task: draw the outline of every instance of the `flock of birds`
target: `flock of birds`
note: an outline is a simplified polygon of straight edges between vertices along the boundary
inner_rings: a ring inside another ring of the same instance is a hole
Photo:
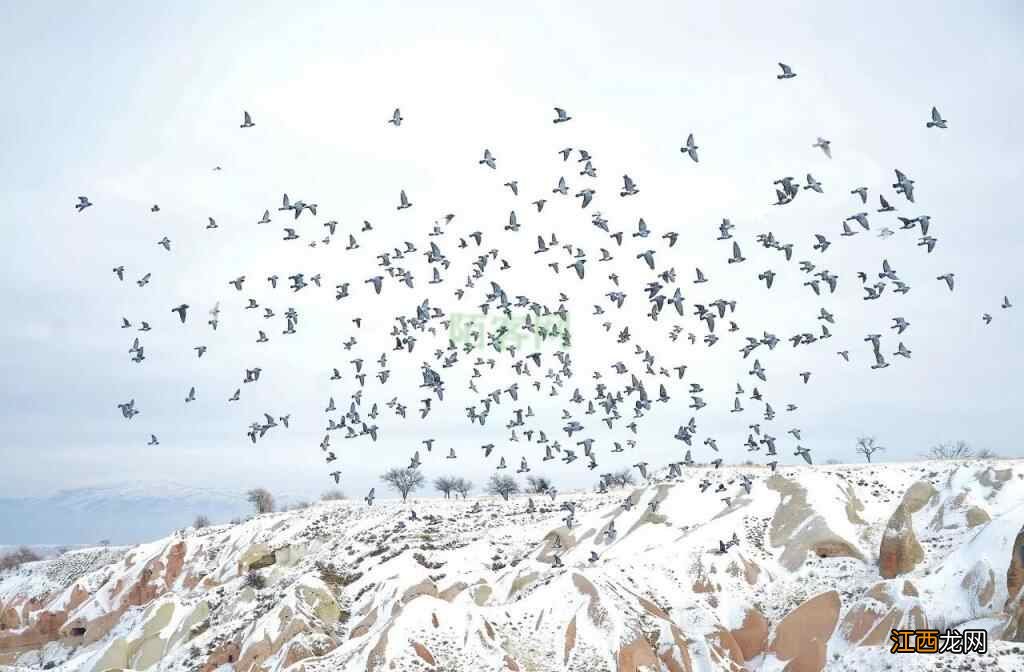
[[[655,325],[664,312],[677,322],[693,314],[699,327],[689,330],[677,323],[668,330],[667,339],[714,347],[723,332],[739,332],[737,300],[717,298],[694,304],[687,297],[686,284],[702,289],[711,281],[698,266],[689,281],[664,261],[680,235],[674,231],[660,232],[661,243],[647,243],[656,236],[641,217],[634,231],[615,230],[599,211],[590,214],[591,225],[608,241],[595,257],[577,243],[561,242],[557,233],[536,233],[535,258],[543,258],[551,274],[571,273],[568,281],[605,283],[607,306],[593,306],[605,332],[616,330],[618,344],[632,343],[632,360],[609,362],[607,369],[587,372],[593,383],[589,392],[568,383],[579,376],[569,349],[579,325],[568,326],[569,291],[559,291],[556,301],[547,302],[506,289],[513,262],[484,241],[492,236],[482,229],[462,236],[450,235],[451,213],[436,221],[424,240],[372,251],[382,271],[362,281],[377,296],[387,287],[415,289],[414,262],[424,258],[429,285],[449,284],[455,303],[466,301],[482,286],[481,315],[500,315],[508,320],[488,330],[486,321],[465,320],[425,299],[409,314],[394,314],[391,352],[382,351],[371,361],[354,355],[347,373],[332,366],[324,375],[337,382],[349,375],[359,384],[341,404],[332,395],[323,407],[327,423],[319,447],[329,476],[336,484],[341,477],[336,439],[376,441],[383,430],[376,422],[383,412],[405,419],[409,404],[399,398],[371,398],[375,378],[381,390],[395,367],[415,358],[422,376],[418,415],[423,419],[444,403],[446,386],[461,372],[469,372],[463,384],[477,399],[464,409],[468,424],[481,426],[508,407],[502,419],[509,442],[481,444],[479,458],[492,461],[496,470],[510,469],[507,452],[513,445],[533,444],[533,454],[520,456],[517,473],[529,472],[532,455],[597,470],[602,452],[610,456],[636,446],[637,423],[658,403],[667,404],[681,388],[694,414],[672,437],[683,444],[683,458],[668,465],[669,480],[695,464],[695,440],[705,448],[703,462],[719,467],[724,463],[714,436],[698,437],[697,415],[708,405],[701,382],[685,380],[687,363],[658,361],[648,348],[632,340],[629,322],[616,326],[606,312],[621,309],[633,295],[613,270],[594,279],[591,267],[613,261],[628,240],[640,245],[623,263],[639,263],[650,279],[639,291]],[[779,464],[777,439],[769,433],[778,411],[757,385],[768,382],[768,367],[761,362],[785,337],[795,348],[829,340],[835,316],[823,307],[816,317],[821,328],[780,337],[767,331],[742,337],[741,358],[750,359],[749,383],[737,382],[729,413],[744,414],[746,401],[757,402],[764,420],[748,425],[746,452],[760,452],[773,472]],[[563,164],[575,156],[585,185],[572,192],[564,175],[547,196],[530,201],[539,216],[549,198],[576,197],[584,210],[599,198],[590,178],[596,177],[595,158],[587,149],[559,149]],[[808,257],[797,262],[814,296],[836,293],[840,277],[823,265],[833,240],[818,232]],[[887,259],[881,259],[878,273],[858,272],[864,300],[879,301],[887,290],[904,295],[912,288]],[[728,268],[772,288],[776,275],[773,270],[743,271],[748,261],[729,219],[722,220],[716,239],[729,246]],[[285,196],[276,211],[288,219],[283,241],[298,240],[302,215],[317,217],[318,204]],[[803,191],[825,194],[824,185],[808,172],[803,183],[788,175],[774,181],[777,207],[791,204]],[[898,230],[917,232],[919,246],[930,254],[938,242],[930,233],[930,216],[897,216]],[[883,348],[882,335],[874,332],[863,339],[871,344],[872,370],[888,367],[887,355],[911,358],[911,350],[900,340],[895,350]],[[246,429],[253,444],[277,427],[289,428],[290,415],[265,414]],[[841,223],[841,239],[872,230],[875,215],[859,208]],[[769,233],[756,235],[755,242],[792,262],[798,247]],[[425,438],[410,457],[408,469],[418,469],[425,454],[455,460],[455,448],[434,452],[435,438]],[[561,427],[543,427],[530,401],[537,396],[546,407],[561,401]],[[361,255],[374,227],[366,220],[359,229],[341,234],[346,250]],[[322,287],[324,276],[299,272],[286,276],[291,293]],[[915,181],[897,169],[892,189],[909,204],[915,204]],[[239,402],[243,386],[259,384],[261,367],[247,368],[241,385],[226,397],[228,403]],[[501,367],[515,380],[508,386],[484,388],[485,373]],[[310,247],[332,244],[341,227],[335,219],[321,223],[327,235],[307,242]],[[284,335],[294,334],[303,322],[294,306],[283,311]],[[792,454],[812,465],[811,449],[801,445],[800,428],[785,432],[797,443]],[[248,297],[241,311],[257,311],[265,321],[276,317],[274,309]],[[727,483],[699,482],[699,491],[717,493],[730,506]],[[343,302],[352,297],[354,279],[335,283],[334,301]],[[699,164],[698,146],[692,132],[679,150],[685,157]],[[627,435],[600,442],[591,436],[594,424]],[[239,294],[258,281],[242,275],[224,281]],[[637,181],[623,174],[620,199],[640,193]],[[496,172],[499,159],[491,149],[484,149],[478,165]],[[183,325],[192,317],[191,305],[185,302],[169,308]],[[145,347],[136,336],[129,351],[133,363],[145,361]],[[868,187],[857,186],[849,191],[859,207],[869,203]],[[140,413],[133,398],[117,406],[128,421]],[[947,122],[933,106],[927,128],[947,129]],[[896,211],[893,200],[878,193],[879,215]],[[219,300],[209,312],[208,326],[215,331],[222,315]],[[755,479],[743,474],[729,483],[749,493]],[[453,276],[454,253],[469,264],[465,277]],[[819,136],[812,146],[832,159],[832,142]],[[400,212],[415,207],[403,188],[394,207]],[[646,461],[632,464],[644,480],[656,477]],[[504,230],[517,234],[523,229],[513,209]],[[556,106],[553,124],[568,124],[574,117]],[[263,280],[274,292],[286,284],[274,273]],[[897,315],[891,327],[900,336],[911,324]],[[955,274],[948,271],[935,277],[953,291]],[[605,491],[614,481],[613,473],[600,473],[599,488]],[[386,122],[400,129],[405,119],[397,108]],[[782,62],[778,80],[790,80],[798,75]],[[121,264],[112,268],[117,281],[125,281],[127,268]],[[549,348],[530,349],[522,343],[524,335]],[[572,527],[574,506],[570,500],[561,504]],[[165,236],[155,243],[171,254],[173,242]],[[81,195],[75,209],[82,212],[94,204]],[[258,344],[269,340],[267,327],[255,330]],[[876,234],[884,239],[895,234],[893,228],[880,226]],[[356,347],[359,339],[352,335],[342,344],[347,352]],[[511,179],[503,184],[518,198],[519,182]],[[271,224],[271,210],[266,208],[256,225]],[[242,130],[256,126],[249,112],[244,112]],[[148,271],[135,281],[140,289],[152,280]],[[194,385],[183,399],[189,404],[198,398]],[[720,544],[722,553],[739,542],[735,537]],[[207,352],[206,344],[193,346],[199,359]],[[841,348],[836,354],[848,363],[851,351]],[[812,372],[800,371],[799,377],[807,384]],[[149,322],[140,321],[138,331],[150,331]],[[351,319],[357,331],[362,325],[362,316]],[[136,327],[124,316],[122,330]],[[1003,297],[1001,308],[1011,308],[1009,297]],[[219,227],[211,216],[205,228]],[[592,414],[599,418],[588,426],[584,424]],[[374,488],[364,499],[373,504]],[[148,445],[160,443],[152,434]],[[628,496],[622,506],[634,506]]]

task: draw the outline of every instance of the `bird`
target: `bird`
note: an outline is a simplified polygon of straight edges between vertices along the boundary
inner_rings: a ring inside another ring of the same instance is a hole
[[[249,112],[243,110],[243,122],[240,126],[240,128],[249,128],[255,125],[252,120]]]
[[[856,194],[860,196],[862,203],[867,203],[867,191],[868,191],[867,187],[859,187],[850,191],[851,194]]]
[[[492,169],[496,169],[496,159],[488,148],[484,150],[483,158],[479,160],[479,164],[487,166]]]
[[[625,197],[625,196],[634,195],[639,191],[634,182],[629,175],[623,175],[624,186],[622,191],[620,192],[620,196]]]
[[[695,144],[694,136],[691,132],[687,138],[685,145],[680,148],[681,153],[687,154],[695,162],[699,162],[698,153],[699,146]]]
[[[375,488],[372,486],[369,492],[364,499],[368,505],[372,505],[373,501],[375,497]]]
[[[400,203],[397,207],[398,210],[406,209],[411,207],[412,203],[408,199],[404,190],[400,190]]]
[[[947,129],[947,121],[941,117],[941,115],[934,105],[931,110],[931,120],[926,123],[926,128],[932,128],[934,127],[942,129]]]
[[[149,442],[146,444],[149,446],[154,446],[159,445],[159,441],[156,435],[155,434],[151,434]]]
[[[823,138],[819,136],[816,141],[812,146],[813,147],[821,149],[827,158],[831,159],[832,157],[831,149],[830,147],[831,141]]]
[[[178,306],[171,309],[171,312],[177,312],[181,322],[185,324],[186,318],[186,312],[189,308],[188,304],[183,303]]]
[[[404,119],[401,115],[399,108],[395,108],[391,117],[387,122],[392,124],[396,127],[399,127]]]
[[[778,64],[782,71],[782,74],[777,75],[777,79],[790,79],[796,77],[796,73],[792,71],[791,67],[789,65],[779,62]]]
[[[734,263],[739,263],[745,261],[745,257],[742,256],[738,242],[734,241],[732,247],[732,256],[726,261],[731,264]]]
[[[1008,300],[1008,296],[1004,296],[1001,304],[1001,308],[1006,309],[1012,307],[1012,305],[1009,299]]]
[[[191,386],[187,396],[185,399],[185,403],[190,402],[195,400],[195,386]]]
[[[78,196],[78,202],[75,206],[76,210],[80,213],[85,209],[94,205],[90,201],[88,197],[84,196]]]
[[[953,291],[954,287],[954,273],[947,273],[936,277],[936,279],[945,281],[950,291]]]
[[[557,118],[553,119],[553,123],[564,123],[572,119],[572,117],[568,115],[564,109],[558,107],[553,107]]]

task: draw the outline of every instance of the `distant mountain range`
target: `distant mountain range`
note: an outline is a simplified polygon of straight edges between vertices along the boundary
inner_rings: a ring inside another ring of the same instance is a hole
[[[46,497],[0,497],[0,545],[58,545],[95,544],[105,539],[116,545],[136,543],[191,525],[197,514],[204,514],[215,523],[243,517],[251,512],[251,505],[246,502],[243,487],[236,491],[198,487],[172,482],[158,481],[154,482],[130,482],[62,490]]]

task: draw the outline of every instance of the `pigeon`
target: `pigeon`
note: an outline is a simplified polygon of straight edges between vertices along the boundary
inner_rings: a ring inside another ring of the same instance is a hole
[[[411,207],[412,203],[408,199],[404,190],[400,190],[400,203],[397,207],[398,210],[406,209]]]
[[[149,442],[146,444],[149,446],[154,446],[159,445],[159,441],[156,435],[155,434],[151,434]]]
[[[364,499],[368,505],[372,505],[373,501],[375,497],[375,488],[371,487],[370,491]]]
[[[954,287],[954,273],[948,273],[939,276],[938,275],[936,279],[945,281],[950,291],[953,291]]]
[[[496,159],[488,148],[484,150],[483,158],[479,160],[478,164],[486,165],[492,169],[496,169]]]
[[[726,261],[731,264],[734,263],[739,263],[745,261],[745,257],[742,256],[738,242],[734,241],[732,248],[732,256]]]
[[[250,115],[247,111],[243,111],[244,118],[240,128],[249,128],[255,125],[252,120]]]
[[[695,162],[699,162],[698,153],[699,146],[695,144],[694,136],[691,132],[687,137],[686,144],[680,148],[681,153],[687,154]]]
[[[85,209],[94,205],[90,201],[88,197],[84,196],[78,196],[78,202],[75,206],[76,210],[80,213]]]
[[[778,64],[782,71],[782,74],[777,75],[777,79],[790,79],[796,77],[796,73],[794,73],[789,65],[779,62]]]
[[[830,145],[830,141],[821,137],[818,137],[816,142],[811,146],[816,148],[820,148],[826,156],[827,158],[831,159],[832,157]]]
[[[185,324],[186,318],[186,312],[189,308],[188,304],[184,304],[184,303],[172,309],[171,308],[171,312],[177,312],[181,322]]]
[[[401,115],[399,108],[395,108],[391,117],[387,122],[392,124],[396,127],[399,127],[404,119]]]
[[[639,191],[634,182],[627,174],[623,176],[624,185],[623,189],[620,193],[620,196],[625,197],[625,196],[634,195]]]
[[[947,121],[942,118],[937,108],[933,106],[931,110],[931,120],[926,123],[927,128],[934,128],[947,129]]]
[[[558,107],[554,107],[554,110],[557,116],[553,119],[553,123],[564,123],[572,119],[572,117],[568,115],[564,109]]]

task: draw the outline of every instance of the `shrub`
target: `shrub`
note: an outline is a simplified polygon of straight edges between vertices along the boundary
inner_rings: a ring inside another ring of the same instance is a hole
[[[342,490],[336,488],[328,490],[321,494],[320,499],[322,501],[336,501],[348,499]]]
[[[195,517],[193,523],[193,527],[198,530],[209,526],[211,523],[210,519],[204,514],[200,514]]]

